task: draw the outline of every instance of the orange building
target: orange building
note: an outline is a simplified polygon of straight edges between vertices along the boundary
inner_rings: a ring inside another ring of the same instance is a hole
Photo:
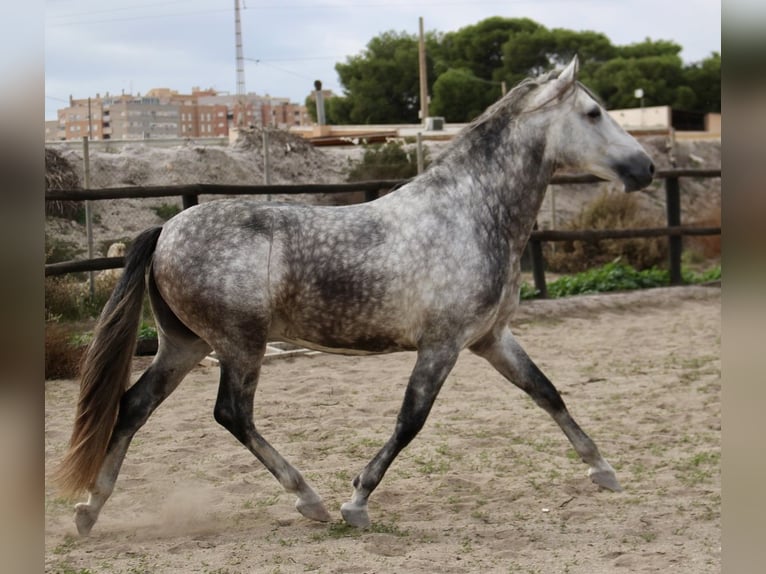
[[[190,94],[183,94],[168,88],[153,88],[143,95],[138,94],[100,95],[90,98],[75,99],[70,97],[69,107],[58,110],[56,126],[46,121],[46,139],[65,140],[80,140],[86,135],[92,140],[220,137],[227,137],[231,126],[237,126],[240,119],[240,109],[244,110],[243,124],[247,126],[257,126],[286,127],[312,124],[304,105],[292,103],[286,98],[278,98],[248,94],[242,98],[228,94],[220,94],[212,88],[204,89],[193,87]]]

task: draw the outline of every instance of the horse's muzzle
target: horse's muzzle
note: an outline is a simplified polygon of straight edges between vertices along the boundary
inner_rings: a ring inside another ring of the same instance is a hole
[[[642,153],[631,157],[628,161],[618,164],[616,170],[619,177],[623,183],[627,192],[639,190],[645,188],[652,182],[655,171],[654,165],[648,155]]]

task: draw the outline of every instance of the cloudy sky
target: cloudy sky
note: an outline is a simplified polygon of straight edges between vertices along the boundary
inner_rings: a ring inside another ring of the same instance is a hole
[[[615,45],[629,44],[649,39],[674,41],[683,47],[681,55],[685,62],[698,61],[721,49],[721,0],[709,0],[285,0],[244,0],[241,15],[247,91],[290,98],[301,103],[319,78],[326,88],[342,91],[333,65],[363,51],[370,38],[390,30],[418,33],[418,18],[423,16],[425,29],[443,32],[453,31],[491,16],[530,18],[546,27],[603,32]],[[96,0],[45,0],[45,119],[55,119],[57,108],[67,107],[69,95],[79,99],[106,93],[144,93],[154,87],[166,87],[188,94],[193,86],[236,93],[234,0],[122,0],[118,4]]]

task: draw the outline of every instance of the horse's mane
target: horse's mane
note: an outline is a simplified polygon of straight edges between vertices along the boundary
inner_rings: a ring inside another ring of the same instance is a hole
[[[556,106],[574,95],[577,87],[581,88],[603,107],[601,100],[579,81],[574,83],[573,88],[566,97],[559,99],[559,93],[531,109],[526,108],[528,96],[543,85],[559,77],[562,70],[553,70],[537,77],[529,77],[519,82],[504,96],[490,106],[470,123],[457,135],[452,146],[437,158],[433,164],[439,163],[446,156],[450,155],[450,151],[459,148],[463,142],[472,140],[479,142],[494,133],[506,129],[510,122],[526,114],[533,113],[549,107],[554,101]]]
[[[535,90],[544,84],[560,76],[560,70],[555,70],[535,78],[527,78],[519,82],[504,96],[490,106],[463,129],[454,140],[453,145],[436,159],[434,163],[438,163],[445,156],[449,155],[450,150],[460,147],[463,141],[475,138],[477,134],[484,136],[506,127],[512,119],[533,111],[546,107],[551,102],[546,102],[532,110],[526,110],[527,97]]]

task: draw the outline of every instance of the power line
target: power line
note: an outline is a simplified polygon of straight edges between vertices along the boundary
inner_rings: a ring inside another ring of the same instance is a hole
[[[106,14],[118,12],[122,12],[144,8],[149,8],[154,9],[162,6],[182,4],[186,5],[190,4],[188,0],[173,0],[171,1],[150,3],[138,5],[126,5],[104,9],[98,9],[66,14],[58,14],[48,15],[47,18],[66,18],[80,16],[88,16],[94,14]]]
[[[67,22],[45,24],[51,28],[63,27],[81,24],[92,24],[114,22],[122,22],[133,21],[150,20],[166,18],[173,18],[183,16],[191,16],[214,13],[231,13],[230,9],[213,9],[194,11],[171,13],[145,15],[133,16],[121,18],[110,18],[90,20],[75,20]]]
[[[264,60],[249,58],[244,58],[244,60],[267,66],[276,70],[293,75],[300,78],[310,80],[308,81],[313,81],[313,78],[309,78],[309,77],[297,72],[271,64],[269,60]]]
[[[412,0],[403,0],[399,2],[388,0],[382,1],[374,0],[366,2],[352,2],[340,4],[329,2],[290,2],[267,4],[257,4],[246,9],[253,11],[272,10],[292,11],[319,8],[326,10],[341,10],[390,8],[435,8],[453,6],[495,5],[502,6],[517,4],[548,3],[571,3],[579,0],[514,0],[499,1],[495,0],[438,0],[431,2]],[[84,24],[146,20],[215,13],[231,12],[229,8],[216,8],[157,13],[112,18],[90,19],[86,17],[95,14],[111,14],[133,10],[149,9],[153,10],[158,7],[181,5],[188,6],[188,2],[177,0],[130,6],[123,6],[105,9],[46,16],[46,25],[52,27],[60,27]],[[56,22],[51,20],[66,20],[70,21]]]

